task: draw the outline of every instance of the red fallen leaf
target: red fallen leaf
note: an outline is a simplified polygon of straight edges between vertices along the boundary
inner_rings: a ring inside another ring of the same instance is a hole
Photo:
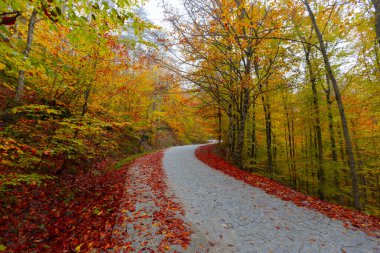
[[[70,175],[63,175],[55,181],[48,181],[39,187],[30,185],[22,185],[13,192],[18,202],[2,209],[2,217],[0,224],[1,243],[13,252],[68,252],[83,243],[80,250],[84,252],[92,248],[100,249],[113,248],[115,243],[112,239],[112,228],[115,223],[117,213],[111,210],[120,205],[123,194],[127,168],[115,171],[107,168],[113,168],[108,162],[103,161],[97,169],[103,173],[96,175],[82,173],[76,176]],[[93,215],[95,205],[99,208],[99,212],[103,211],[103,215]],[[0,199],[0,205],[2,206],[4,199]],[[4,216],[9,217],[4,220]]]
[[[213,151],[214,145],[206,145],[204,146],[200,146],[195,152],[196,157],[203,162],[211,167],[248,184],[252,186],[260,188],[269,194],[273,195],[285,201],[290,201],[296,205],[315,210],[331,218],[343,221],[345,227],[352,229],[356,229],[356,227],[371,236],[374,236],[380,239],[380,218],[363,213],[359,211],[351,210],[347,208],[323,201],[311,196],[306,195],[295,191],[271,179],[266,178],[262,176],[243,171],[233,166],[233,165],[217,155]]]
[[[157,228],[156,234],[160,234],[164,235],[163,239],[159,244],[159,253],[172,245],[178,245],[186,249],[190,243],[190,236],[192,233],[188,226],[184,222],[180,215],[184,213],[183,207],[178,203],[174,196],[167,193],[166,175],[162,167],[162,152],[157,153],[148,155],[135,160],[131,166],[139,166],[139,175],[143,180],[143,181],[148,183],[149,187],[152,191],[153,197],[148,199],[141,197],[147,194],[139,194],[135,192],[131,193],[127,190],[124,197],[128,199],[121,206],[121,210],[130,208],[138,203],[143,203],[147,201],[153,201],[158,209],[153,212],[150,217],[143,210],[139,210],[131,214],[130,221],[137,221],[146,218],[152,218],[153,222],[152,226]],[[135,228],[142,237],[145,234],[148,227],[136,224]],[[126,186],[130,185],[134,185],[134,189],[138,189],[138,184],[131,182],[127,179]],[[141,246],[144,247],[145,245],[142,241]]]

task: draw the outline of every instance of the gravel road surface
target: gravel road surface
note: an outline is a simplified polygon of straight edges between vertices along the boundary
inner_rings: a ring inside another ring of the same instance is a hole
[[[302,207],[298,207],[290,202],[286,202],[213,169],[198,160],[193,153],[198,145],[174,147],[166,150],[163,161],[164,169],[168,178],[168,184],[185,208],[185,217],[195,231],[194,238],[202,238],[207,241],[207,252],[245,252],[249,253],[260,252],[324,252],[328,253],[337,252],[341,253],[380,252],[380,241],[374,237],[367,236],[365,233],[345,228],[341,221],[333,220],[320,213]]]

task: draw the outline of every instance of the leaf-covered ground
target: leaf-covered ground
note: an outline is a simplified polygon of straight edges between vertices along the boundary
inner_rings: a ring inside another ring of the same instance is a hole
[[[107,160],[106,160],[97,164],[92,172],[75,175],[63,175],[55,181],[50,180],[39,186],[31,184],[23,184],[4,194],[0,201],[0,244],[5,246],[7,252],[83,252],[93,249],[101,250],[113,248],[115,242],[112,239],[112,231],[123,194],[122,193],[128,167],[127,166],[115,171]]]
[[[353,229],[354,230],[359,229],[370,235],[380,238],[380,219],[361,212],[352,210],[333,204],[329,203],[293,190],[271,179],[244,171],[237,168],[219,156],[214,151],[214,145],[208,145],[206,146],[200,146],[195,153],[197,158],[211,167],[250,185],[261,189],[268,193],[286,201],[290,201],[296,205],[312,209],[324,214],[330,218],[343,221],[345,226]]]
[[[169,189],[166,183],[166,177],[162,165],[162,160],[163,152],[146,155],[138,159],[130,166],[124,190],[124,196],[123,201],[120,207],[121,212],[118,217],[114,232],[114,237],[118,242],[114,248],[117,252],[121,250],[125,252],[176,252],[176,250],[182,252],[190,245],[190,236],[192,232],[187,224],[183,221],[184,211],[181,205]]]
[[[90,173],[84,173],[77,175],[63,175],[56,180],[46,180],[40,185],[24,183],[5,192],[1,199],[0,220],[0,252],[5,248],[7,252],[81,252],[111,250],[117,251],[122,249],[126,252],[141,250],[149,250],[153,252],[164,252],[186,249],[190,242],[191,229],[182,219],[184,212],[182,207],[176,200],[174,194],[169,191],[166,183],[166,179],[162,166],[162,152],[157,152],[137,159],[117,170],[113,169],[113,164],[106,160],[97,164]]]

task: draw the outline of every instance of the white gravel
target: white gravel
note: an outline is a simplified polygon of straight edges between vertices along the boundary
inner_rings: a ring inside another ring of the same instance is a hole
[[[333,220],[320,213],[302,207],[298,207],[290,202],[286,202],[268,194],[257,188],[248,185],[211,168],[198,160],[194,154],[197,145],[174,147],[166,150],[163,161],[169,185],[184,206],[186,213],[186,218],[196,232],[194,238],[201,237],[209,243],[203,251],[218,252],[274,252],[345,252],[349,253],[372,252],[380,252],[380,242],[377,238],[371,237],[360,231],[355,231],[345,228],[340,221]]]

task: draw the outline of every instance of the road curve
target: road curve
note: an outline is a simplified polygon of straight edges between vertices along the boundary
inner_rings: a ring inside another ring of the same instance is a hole
[[[194,232],[194,240],[201,238],[207,241],[204,251],[215,252],[245,252],[249,253],[260,252],[324,252],[328,253],[337,252],[355,253],[366,252],[380,252],[380,244],[379,239],[371,237],[360,231],[355,231],[345,228],[341,221],[333,220],[322,214],[306,208],[296,206],[290,202],[286,202],[213,169],[198,160],[193,153],[198,145],[191,145],[170,148],[166,150],[163,159],[163,165],[167,176],[168,184],[183,205],[186,213],[185,217],[191,225]]]

